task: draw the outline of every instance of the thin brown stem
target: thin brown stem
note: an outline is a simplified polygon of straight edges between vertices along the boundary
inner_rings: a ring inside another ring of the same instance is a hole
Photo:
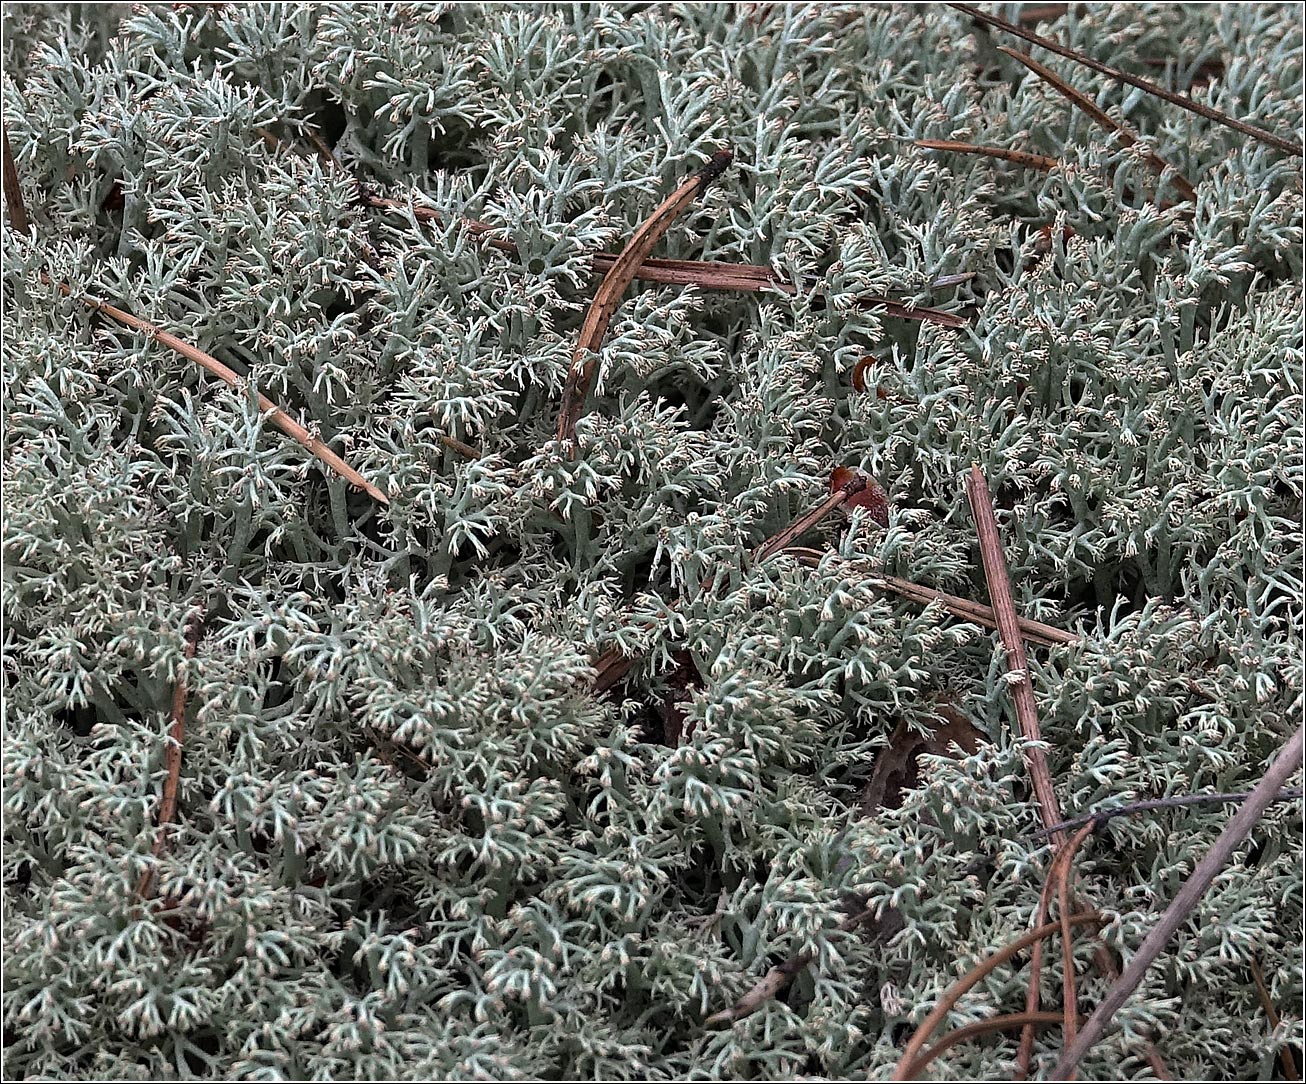
[[[868,577],[868,582],[873,586],[925,604],[937,602],[952,615],[994,630],[998,629],[998,623],[992,607],[894,577],[876,573]],[[1071,645],[1078,642],[1078,638],[1070,633],[1049,624],[1018,617],[1018,627],[1024,640],[1043,646]]]
[[[1030,931],[976,965],[948,989],[911,1038],[900,1059],[892,1080],[899,1081],[910,1079],[910,1073],[918,1061],[925,1043],[964,994],[980,982],[990,973],[1027,947],[1058,931],[1060,926],[1059,922],[1048,922]],[[1102,917],[1099,912],[1089,912],[1071,916],[1070,923],[1076,925],[1100,922]],[[1056,1021],[1060,1023],[1060,1015],[1053,1014]]]
[[[1063,969],[1063,1035],[1066,1043],[1072,1042],[1075,1037],[1078,1018],[1072,930],[1069,922],[1072,907],[1071,892],[1071,881],[1074,857],[1079,848],[1092,831],[1091,826],[1086,826],[1064,844],[1056,866],[1056,875]],[[1075,1079],[1072,1073],[1068,1080]]]
[[[1100,830],[1112,819],[1122,816],[1131,816],[1155,810],[1209,804],[1232,804],[1241,802],[1250,797],[1252,792],[1232,792],[1230,793],[1184,795],[1138,802],[1088,813],[1040,830],[1035,835],[1048,835],[1053,831],[1068,830],[1091,824],[1095,831]],[[1276,802],[1300,799],[1303,795],[1303,788],[1286,788],[1270,800]]]
[[[784,962],[772,968],[729,1008],[713,1014],[705,1020],[704,1027],[717,1028],[730,1024],[755,1012],[789,985],[793,978],[815,959],[815,953],[808,952],[793,955]],[[847,933],[874,916],[868,908],[839,922],[839,929]]]
[[[168,829],[175,819],[178,805],[180,775],[182,763],[186,708],[188,692],[185,671],[181,670],[174,685],[171,707],[171,725],[165,750],[165,777],[158,814],[156,819],[157,827],[152,853],[155,860],[162,855],[166,846]],[[193,659],[202,630],[203,608],[198,606],[188,617],[184,635],[183,655],[186,660]],[[155,872],[152,866],[143,873],[137,886],[137,896],[144,899],[153,892]]]
[[[7,132],[7,125],[2,128],[3,144],[3,187],[5,200],[8,210],[11,227],[19,233],[27,233],[31,225],[21,190],[21,186]]]
[[[991,607],[974,601],[926,587],[907,580],[878,573],[865,574],[865,582],[871,587],[927,605],[937,602],[945,611],[956,617],[996,630],[997,624]],[[1079,638],[1073,634],[1044,623],[1022,618],[1018,619],[1021,631],[1026,642],[1041,646],[1071,645],[1079,642]],[[803,547],[787,547],[786,551],[810,567],[818,567],[824,555],[819,551]]]
[[[1005,558],[986,481],[978,466],[973,466],[967,481],[967,491],[974,518],[992,606],[1006,657],[1005,661],[1010,680],[1009,689],[1022,733],[1028,744],[1025,753],[1044,825],[1049,828],[1062,820],[1045,753],[1041,747],[1042,737],[1022,636],[1011,590]],[[1053,832],[1053,838],[1059,843],[1064,836]]]
[[[1046,37],[1041,36],[968,4],[952,2],[948,5],[984,24],[1015,35],[1032,44],[1042,47],[1086,66],[1111,78],[1142,90],[1207,119],[1234,129],[1292,155],[1303,156],[1303,147],[1283,137],[1239,120],[1186,96],[1172,92],[1150,81],[1102,63]]]
[[[1112,118],[1089,98],[1069,85],[1054,72],[1027,55],[1006,47],[998,47],[1000,51],[1016,59],[1057,90],[1073,104],[1106,130],[1117,134],[1124,145],[1133,146],[1139,142],[1138,137],[1124,125]],[[1196,189],[1186,177],[1159,155],[1148,149],[1147,160],[1152,169],[1160,176],[1170,171],[1173,183],[1184,199],[1195,202],[1197,197]]]
[[[362,489],[380,503],[389,504],[388,497],[377,487],[369,482],[338,455],[264,395],[258,393],[259,406],[271,422],[347,481]],[[79,299],[88,307],[94,309],[128,327],[142,332],[190,360],[234,388],[240,387],[241,379],[235,372],[215,358],[149,323],[109,304],[86,294]],[[71,296],[71,289],[61,282],[57,287],[66,295]]]
[[[1052,21],[1066,14],[1071,6],[1067,2],[1041,5],[1022,5],[1018,15],[1018,21],[1022,24],[1031,24],[1044,21]]]
[[[634,279],[640,266],[677,217],[728,167],[733,158],[731,151],[723,150],[716,153],[704,167],[676,189],[636,231],[603,278],[587,311],[573,356],[564,392],[556,435],[561,442],[574,439],[575,426],[584,408],[584,402],[597,372],[598,354],[610,323],[626,290]]]
[[[1276,1010],[1259,963],[1254,958],[1250,960],[1250,968],[1260,1001],[1272,1031],[1280,1026],[1280,1017]],[[1290,1081],[1301,1079],[1297,1071],[1295,1059],[1289,1046],[1285,1044],[1279,1050],[1280,1061],[1285,1073],[1285,1079]]]
[[[1025,1014],[1036,1014],[1040,1011],[1041,993],[1042,963],[1044,942],[1040,940],[1034,943],[1031,949],[1030,971],[1027,989]],[[1018,1051],[1016,1067],[1013,1076],[1018,1080],[1027,1079],[1032,1061],[1035,1025],[1031,1023],[1023,1027]],[[1035,926],[1043,926],[1048,919],[1055,880],[1053,874],[1056,868],[1055,858],[1040,892],[1040,900],[1035,920]]]
[[[1241,805],[1133,956],[1121,975],[1107,992],[1078,1037],[1063,1053],[1053,1073],[1054,1079],[1064,1080],[1105,1032],[1115,1014],[1134,991],[1172,936],[1187,919],[1190,913],[1292,774],[1301,769],[1305,729],[1299,727],[1280,752],[1250,797]]]
[[[991,157],[1011,162],[1021,166],[1047,172],[1055,169],[1062,163],[1055,158],[1031,152],[996,146],[944,140],[927,140],[915,140],[915,146],[925,149]]]
[[[924,1053],[910,1069],[905,1079],[915,1079],[938,1057],[954,1046],[971,1039],[992,1033],[1020,1028],[1028,1029],[1053,1026],[1064,1023],[1062,1016],[1054,1012],[1025,1012],[998,1016],[980,1021],[955,1029]]]
[[[781,550],[851,498],[875,483],[858,472],[852,472],[848,481],[834,491],[816,506],[800,516],[756,548],[751,556],[753,564],[760,563]],[[596,675],[593,688],[598,692],[603,692],[620,682],[638,660],[627,656],[614,649],[609,649],[595,660]],[[710,590],[716,578],[714,573],[706,577],[699,586],[700,595]]]

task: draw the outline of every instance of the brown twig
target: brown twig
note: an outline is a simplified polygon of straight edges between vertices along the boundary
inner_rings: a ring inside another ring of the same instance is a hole
[[[1044,826],[1050,828],[1062,820],[1045,753],[1041,747],[1042,737],[1019,621],[1012,596],[1006,563],[987,485],[979,466],[973,466],[967,481],[967,491],[974,518],[992,606],[1006,656],[1006,667],[1011,680],[1009,688],[1022,733],[1028,744],[1025,753]],[[1064,838],[1060,832],[1050,832],[1058,843]]]
[[[1144,1049],[1145,1056],[1155,1076],[1161,1080],[1170,1080],[1175,1079],[1153,1043],[1149,1041],[1145,1044]]]
[[[1250,968],[1262,1007],[1266,1013],[1271,1030],[1277,1029],[1280,1024],[1280,1017],[1276,1010],[1261,969],[1256,959],[1252,958],[1250,962]],[[1301,1079],[1297,1071],[1295,1059],[1289,1046],[1285,1044],[1279,1049],[1280,1061],[1285,1073],[1285,1079],[1291,1081]]]
[[[1075,61],[1111,78],[1144,91],[1214,122],[1225,125],[1295,156],[1303,156],[1303,147],[1287,139],[1239,120],[1186,96],[1172,92],[1150,81],[1104,64],[1048,38],[1041,36],[968,4],[950,2],[949,6],[980,22],[1015,35],[1030,43],[1044,48]]]
[[[871,585],[925,604],[937,602],[952,615],[992,629],[998,629],[997,619],[992,608],[976,602],[919,585],[899,578],[876,573],[867,578]],[[1018,627],[1024,640],[1043,646],[1067,645],[1077,643],[1079,638],[1070,633],[1047,624],[1018,617]]]
[[[442,434],[438,434],[437,439],[448,448],[469,459],[478,459],[481,454],[478,449],[455,438]]]
[[[933,1010],[918,1028],[907,1045],[891,1080],[898,1081],[910,1079],[910,1073],[918,1060],[925,1043],[965,993],[976,985],[995,969],[1027,947],[1058,931],[1060,926],[1059,922],[1049,922],[1035,928],[987,958],[964,975],[945,992]],[[1099,922],[1103,916],[1095,911],[1070,916],[1070,924],[1075,925]],[[1059,1015],[1053,1014],[1059,1023]]]
[[[1034,944],[1031,950],[1030,972],[1027,988],[1025,1014],[1036,1014],[1040,1009],[1043,947],[1044,942],[1040,940]],[[1012,1077],[1017,1080],[1028,1079],[1033,1053],[1034,1035],[1034,1025],[1030,1024],[1022,1029],[1015,1070]],[[1036,915],[1035,926],[1043,926],[1048,920],[1053,882],[1050,872],[1042,887],[1039,906]]]
[[[786,282],[769,266],[715,261],[687,261],[648,257],[637,267],[634,277],[645,281],[673,285],[692,285],[707,289],[744,292],[759,292],[770,289],[791,295],[798,293],[796,286]],[[889,316],[950,327],[965,327],[970,321],[965,317],[933,308],[908,306],[881,296],[868,296],[857,299],[858,307],[864,309],[883,307]],[[441,212],[397,200],[365,195],[364,204],[378,209],[409,210],[419,221],[444,222]],[[464,218],[460,221],[468,231],[495,249],[510,255],[518,254],[517,245],[493,236],[496,227],[479,220]],[[591,266],[596,273],[605,274],[611,270],[620,256],[608,253],[595,253],[590,256]],[[962,282],[974,274],[951,277]]]
[[[263,394],[258,393],[259,407],[276,426],[350,483],[362,489],[380,503],[389,504],[388,497],[378,488],[369,482],[324,443],[316,438]],[[235,372],[215,358],[149,323],[109,304],[86,294],[79,299],[88,307],[94,309],[126,326],[142,332],[190,360],[234,388],[240,387],[241,379]],[[57,286],[65,295],[71,296],[72,292],[66,284],[61,283]]]
[[[1007,47],[998,47],[1000,51],[1014,58],[1056,89],[1073,104],[1106,130],[1117,134],[1124,145],[1132,146],[1139,142],[1138,137],[1124,125],[1112,118],[1089,98],[1069,85],[1050,69],[1034,60],[1028,55]],[[1183,174],[1148,147],[1146,160],[1159,177],[1169,170],[1175,187],[1184,199],[1195,202],[1197,197],[1196,189]]]
[[[1078,1037],[1063,1053],[1053,1072],[1053,1079],[1064,1080],[1089,1050],[1104,1034],[1114,1015],[1134,991],[1152,964],[1227,863],[1236,849],[1278,794],[1283,784],[1302,765],[1304,726],[1299,727],[1280,752],[1250,796],[1239,808],[1135,953],[1119,978],[1107,992]]]
[[[911,1066],[905,1079],[910,1080],[916,1078],[933,1061],[952,1047],[970,1039],[995,1032],[1017,1028],[1030,1029],[1041,1027],[1055,1026],[1063,1023],[1062,1015],[1054,1012],[1029,1012],[1002,1015],[979,1021],[955,1029],[928,1050]]]
[[[166,846],[168,826],[175,820],[178,803],[180,774],[182,762],[186,706],[188,692],[184,668],[179,674],[174,685],[171,709],[172,722],[165,749],[165,777],[159,809],[156,820],[157,828],[152,853],[155,860],[161,856]],[[203,623],[203,607],[197,607],[188,617],[185,628],[183,654],[187,661],[194,658]],[[138,897],[144,899],[152,893],[156,870],[151,866],[141,876],[136,891]]]
[[[1061,164],[1058,159],[1036,153],[990,145],[981,145],[964,142],[928,139],[915,141],[916,146],[925,149],[992,157],[1004,160],[1022,166],[1043,171],[1052,171]]]
[[[1038,831],[1035,835],[1047,835],[1054,831],[1072,829],[1091,824],[1095,831],[1100,830],[1112,819],[1121,816],[1130,816],[1159,809],[1182,807],[1207,804],[1232,804],[1241,802],[1249,798],[1252,792],[1233,792],[1229,793],[1186,795],[1137,802],[1085,814]],[[1303,796],[1303,788],[1284,788],[1279,794],[1271,798],[1271,803],[1298,799]]]
[[[5,125],[1,130],[3,137],[3,186],[5,201],[8,209],[11,227],[19,233],[28,233],[30,224],[10,143]]]
[[[597,369],[597,356],[611,321],[626,290],[633,280],[640,266],[677,217],[728,167],[733,158],[731,151],[723,150],[713,155],[707,164],[672,193],[635,232],[598,287],[584,319],[564,390],[556,436],[561,441],[571,441]]]
[[[870,586],[926,605],[936,602],[947,612],[956,617],[996,630],[997,624],[992,608],[986,605],[920,585],[908,580],[879,573],[865,575],[865,582]],[[1044,623],[1021,617],[1018,622],[1025,641],[1041,646],[1071,645],[1079,642],[1079,638],[1073,634]],[[813,568],[819,564],[823,554],[819,551],[798,547],[789,547],[786,551]]]
[[[794,955],[782,963],[772,968],[751,988],[730,1007],[713,1014],[705,1020],[704,1027],[716,1028],[731,1024],[755,1012],[789,985],[793,978],[815,959],[815,953],[807,952]],[[844,932],[850,931],[873,917],[873,911],[866,909],[855,915],[849,916],[839,923],[838,929]]]

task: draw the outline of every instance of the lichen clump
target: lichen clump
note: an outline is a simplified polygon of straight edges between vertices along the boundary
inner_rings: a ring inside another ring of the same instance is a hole
[[[5,1075],[65,1079],[887,1079],[909,1034],[963,971],[1032,927],[1049,863],[994,633],[874,587],[875,572],[988,602],[962,478],[976,462],[990,483],[1020,613],[1078,634],[1073,645],[1031,648],[1030,670],[1053,780],[1067,816],[1101,803],[1252,787],[1302,712],[1302,160],[1056,57],[1038,56],[1143,139],[1127,147],[995,46],[1010,43],[942,5],[5,5],[4,117],[32,229],[4,228]],[[1085,1079],[1148,1078],[1160,1058],[1177,1079],[1257,1079],[1301,1033],[1301,812],[1274,806],[1081,1068]],[[1303,37],[1291,5],[1075,5],[1038,31],[1277,132],[1301,128]],[[669,191],[723,146],[734,163],[672,226],[657,256],[769,266],[777,284],[755,292],[637,282],[616,313],[573,444],[555,436],[563,387],[601,252],[615,252]],[[1228,810],[1199,806],[1115,821],[1077,857],[1077,898],[1103,912],[1106,949],[1129,955],[1220,830]],[[753,561],[755,548],[825,496],[836,468],[863,470],[887,491],[888,526],[861,509],[824,519],[793,552]],[[957,1045],[930,1069],[946,1079],[1010,1079],[1017,1032]],[[939,750],[863,801],[893,735],[936,734],[946,720],[975,743]],[[350,486],[268,421],[260,392],[301,422],[386,495],[387,505]],[[231,388],[165,346],[86,307],[86,295],[109,302],[221,360],[242,378]],[[960,1002],[947,1026],[1024,1009],[1027,973],[1001,968]],[[730,1027],[707,1026],[777,964],[807,955],[790,984]],[[177,812],[159,844],[158,819],[177,688],[186,692]],[[1003,146],[1056,158],[1051,170],[915,146],[921,138]],[[1108,984],[1086,929],[1073,950],[1081,1005],[1092,1007]],[[611,691],[594,690],[594,660],[612,650],[637,661]],[[1043,1008],[1060,1006],[1061,951],[1044,953]],[[1062,1045],[1057,1028],[1037,1033],[1033,1073],[1047,1073]],[[1274,1031],[1257,999],[1255,961],[1284,1020]],[[200,605],[204,630],[188,659],[186,621]],[[886,302],[959,318],[910,320]]]

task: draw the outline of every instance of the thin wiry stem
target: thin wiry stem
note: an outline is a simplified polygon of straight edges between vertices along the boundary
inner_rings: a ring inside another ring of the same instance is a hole
[[[1032,32],[999,17],[987,13],[969,4],[950,2],[949,6],[982,23],[1015,35],[1026,41],[1077,62],[1111,78],[1137,88],[1205,118],[1234,129],[1295,156],[1303,156],[1303,147],[1283,137],[1239,120],[1184,95],[1175,93],[1150,81],[1097,61],[1060,43]]]
[[[1306,727],[1300,726],[1280,752],[1260,782],[1230,820],[1131,959],[1125,969],[1100,1002],[1079,1036],[1063,1053],[1053,1072],[1053,1079],[1066,1080],[1088,1051],[1104,1034],[1115,1014],[1134,991],[1172,936],[1187,919],[1193,909],[1270,804],[1277,799],[1284,781],[1301,768]]]

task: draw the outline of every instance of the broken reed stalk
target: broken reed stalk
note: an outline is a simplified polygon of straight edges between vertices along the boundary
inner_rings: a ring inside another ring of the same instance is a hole
[[[648,257],[637,267],[635,277],[641,280],[669,285],[692,285],[707,289],[744,292],[760,292],[771,288],[790,295],[797,294],[797,287],[785,281],[769,266],[713,261],[688,261]],[[969,322],[967,318],[934,308],[906,306],[885,297],[869,296],[858,299],[857,306],[865,310],[883,307],[889,316],[950,327],[965,327]],[[419,220],[440,223],[445,220],[440,212],[393,199],[365,195],[363,203],[377,209],[409,211]],[[510,255],[516,255],[519,249],[511,242],[494,237],[495,227],[479,220],[464,218],[460,221],[468,231],[495,249]],[[592,270],[605,275],[620,257],[609,253],[594,253],[590,258]],[[942,284],[953,284],[973,277],[973,272],[962,276],[953,276]]]
[[[998,1031],[1010,1030],[1018,1027],[1032,1031],[1033,1028],[1055,1026],[1063,1023],[1062,1015],[1054,1012],[1026,1012],[998,1016],[975,1022],[952,1031],[923,1054],[910,1069],[906,1079],[914,1079],[927,1068],[929,1064],[952,1047],[965,1041]]]
[[[1280,751],[1260,782],[1234,815],[1134,954],[1121,975],[1107,992],[1075,1041],[1065,1049],[1053,1072],[1052,1079],[1066,1080],[1089,1050],[1104,1034],[1114,1015],[1134,991],[1172,936],[1184,922],[1260,817],[1276,798],[1287,779],[1301,768],[1306,724],[1299,727]]]
[[[1076,90],[1048,68],[1034,60],[1028,55],[1007,47],[999,47],[999,51],[1017,60],[1062,94],[1073,104],[1106,130],[1118,134],[1121,142],[1127,146],[1133,146],[1139,142],[1138,137],[1122,123],[1116,121],[1085,95]],[[1148,164],[1161,177],[1169,170],[1175,187],[1184,199],[1195,203],[1197,197],[1196,189],[1181,172],[1148,147],[1147,152]]]
[[[1241,802],[1249,798],[1252,792],[1232,792],[1228,793],[1185,795],[1137,802],[1081,815],[1048,828],[1041,829],[1035,835],[1042,836],[1058,830],[1069,830],[1091,824],[1095,832],[1100,830],[1112,819],[1122,816],[1130,816],[1154,810],[1208,804],[1232,804]],[[1271,803],[1300,799],[1304,793],[1302,788],[1285,788],[1271,799]]]
[[[156,859],[161,856],[166,846],[168,828],[174,822],[177,810],[185,728],[185,717],[188,692],[184,668],[178,675],[174,685],[171,709],[172,722],[165,747],[165,777],[159,809],[156,820],[157,828],[152,853]],[[203,607],[197,607],[188,616],[185,628],[183,653],[186,660],[194,659],[203,624]],[[143,900],[152,894],[156,871],[151,867],[142,874],[136,889],[137,896]]]
[[[913,1035],[902,1055],[891,1079],[895,1081],[910,1080],[925,1043],[964,994],[984,979],[990,973],[1027,947],[1059,931],[1060,922],[1048,922],[1028,932],[984,960],[959,979],[941,997],[933,1010]],[[1099,922],[1103,919],[1099,912],[1093,911],[1071,916],[1070,925],[1076,925]],[[1052,1014],[1059,1023],[1060,1015]]]
[[[1036,153],[989,145],[981,145],[964,142],[926,139],[914,141],[915,146],[925,149],[992,157],[1011,162],[1018,165],[1047,172],[1056,169],[1060,164],[1058,159]]]
[[[773,967],[729,1008],[713,1014],[703,1022],[706,1028],[717,1028],[731,1024],[755,1012],[784,989],[798,973],[815,960],[815,953],[808,952],[794,955],[782,963]],[[855,915],[849,916],[840,922],[838,928],[844,932],[849,932],[873,916],[873,912],[869,908]]]
[[[1239,120],[1184,95],[1175,93],[1150,81],[1097,61],[1054,40],[1039,35],[968,4],[950,2],[949,6],[984,24],[1015,35],[1032,44],[1042,47],[1090,68],[1113,79],[1144,91],[1207,119],[1234,129],[1257,140],[1296,156],[1303,156],[1303,147],[1283,137]]]
[[[1271,1030],[1277,1029],[1280,1024],[1280,1018],[1275,1008],[1262,971],[1256,959],[1252,958],[1249,962],[1252,975],[1262,1007],[1266,1013]],[[1289,1046],[1285,1044],[1279,1049],[1280,1061],[1285,1073],[1285,1080],[1300,1080],[1301,1078],[1297,1071],[1295,1059]]]
[[[1042,736],[1019,622],[1011,592],[1007,567],[986,481],[978,466],[973,466],[967,481],[967,492],[974,518],[993,612],[1005,651],[1005,662],[1010,680],[1009,690],[1022,733],[1028,745],[1024,751],[1044,826],[1050,828],[1062,820],[1042,744]],[[1053,839],[1060,843],[1064,837],[1062,833],[1051,832]]]
[[[389,504],[388,497],[378,488],[369,482],[324,443],[315,437],[263,394],[258,393],[259,406],[271,422],[351,484],[362,489],[381,504]],[[87,307],[94,309],[125,326],[142,332],[190,360],[234,388],[240,387],[241,379],[235,372],[215,358],[149,323],[109,304],[83,294],[80,299]],[[65,283],[59,283],[57,288],[67,296],[72,296],[72,291]],[[43,281],[49,281],[47,276],[42,275]]]
[[[598,355],[608,328],[626,290],[634,279],[640,266],[677,217],[697,198],[705,192],[712,181],[723,173],[733,159],[732,151],[722,150],[714,154],[707,164],[672,193],[635,232],[602,280],[586,313],[564,390],[556,437],[561,441],[571,441],[597,370]]]
[[[7,125],[0,129],[3,138],[3,171],[2,176],[5,201],[8,209],[11,227],[18,232],[27,234],[30,224],[10,143],[7,133]]]

